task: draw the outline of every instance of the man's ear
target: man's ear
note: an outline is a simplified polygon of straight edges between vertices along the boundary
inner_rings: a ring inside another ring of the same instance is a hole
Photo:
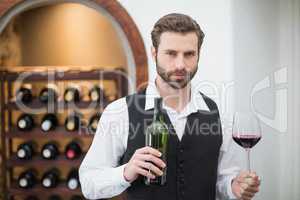
[[[200,48],[198,51],[198,57],[197,62],[199,62],[201,50]]]
[[[156,61],[156,57],[157,53],[155,47],[151,46],[151,52],[152,58],[155,62]]]

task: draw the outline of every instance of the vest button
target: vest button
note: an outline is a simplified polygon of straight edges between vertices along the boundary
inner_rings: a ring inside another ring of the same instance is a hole
[[[179,183],[183,185],[184,183],[185,182],[183,177],[181,177],[179,182],[181,182]]]
[[[182,168],[183,168],[183,163],[182,159],[179,163],[179,167]]]
[[[177,170],[177,174],[180,175],[184,173],[184,172],[183,168],[178,168]]]

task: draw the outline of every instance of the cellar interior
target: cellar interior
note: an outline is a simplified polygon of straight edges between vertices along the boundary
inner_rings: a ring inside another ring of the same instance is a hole
[[[147,81],[147,71],[145,50],[139,50],[139,58],[133,47],[139,45],[132,42],[142,42],[137,29],[127,30],[121,30],[124,26],[114,12],[121,13],[125,10],[115,1],[101,1],[103,5],[94,3],[98,10],[80,3],[61,3],[42,5],[36,5],[13,16],[6,24],[0,35],[1,106],[1,177],[1,194],[0,199],[22,200],[37,199],[84,199],[81,193],[80,185],[70,186],[71,178],[78,180],[76,173],[71,174],[72,170],[77,171],[80,164],[92,141],[101,113],[107,104],[136,90],[138,86]],[[7,8],[27,1],[18,1],[11,5],[0,4]],[[123,199],[122,195],[113,199]]]

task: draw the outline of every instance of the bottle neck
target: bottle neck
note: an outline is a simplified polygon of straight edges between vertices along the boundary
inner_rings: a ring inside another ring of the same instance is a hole
[[[160,121],[160,117],[162,114],[162,98],[155,98],[154,103],[154,110],[153,121]]]

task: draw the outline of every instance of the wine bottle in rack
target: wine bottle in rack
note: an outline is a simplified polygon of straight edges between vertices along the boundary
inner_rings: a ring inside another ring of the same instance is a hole
[[[78,188],[80,184],[79,182],[78,169],[74,169],[76,168],[72,169],[69,173],[67,177],[67,186],[70,190],[74,190]]]
[[[41,90],[39,96],[39,100],[43,103],[52,103],[56,102],[56,101],[58,97],[57,87],[55,85],[49,84]]]
[[[79,102],[81,97],[80,94],[80,88],[75,86],[71,86],[67,88],[64,93],[64,101],[67,102]]]
[[[100,119],[101,114],[98,113],[94,115],[90,118],[88,126],[89,133],[95,133],[98,125],[98,123]]]
[[[85,199],[81,196],[77,195],[73,195],[70,199],[71,200],[83,200]]]
[[[71,141],[70,143],[66,145],[65,152],[65,157],[70,160],[76,159],[81,156],[82,151],[80,146],[78,142],[79,141]]]
[[[48,200],[62,200],[60,196],[56,195],[53,195],[49,196]]]
[[[30,103],[32,100],[32,92],[30,88],[22,87],[20,88],[16,91],[16,102],[21,102],[25,104]]]
[[[33,155],[35,154],[34,147],[35,146],[33,141],[29,141],[24,143],[23,143],[18,146],[17,151],[17,158],[24,160],[28,160],[32,159]]]
[[[91,101],[96,102],[98,102],[106,100],[106,97],[103,89],[100,87],[96,85],[89,91],[89,96]]]
[[[18,178],[18,183],[19,187],[24,188],[32,188],[36,183],[36,174],[35,170],[31,169],[30,169],[28,170],[27,170],[21,173],[19,177]]]
[[[78,131],[81,126],[81,120],[79,114],[75,113],[76,114],[72,114],[67,117],[65,121],[65,129],[68,131]]]
[[[60,174],[59,170],[57,168],[53,168],[46,172],[44,174],[42,177],[41,183],[42,181],[42,186],[46,188],[53,188],[57,186],[59,182],[59,178]]]
[[[59,151],[57,145],[54,141],[51,141],[47,143],[42,147],[41,156],[45,159],[52,160],[56,158],[59,154]]]
[[[27,114],[23,114],[18,118],[17,122],[17,126],[20,131],[30,131],[34,126],[34,120],[32,116],[33,115]]]
[[[42,118],[41,125],[41,129],[45,132],[52,130],[53,130],[57,127],[58,123],[58,119],[57,119],[56,115],[52,114],[53,113],[49,113],[47,114]]]

